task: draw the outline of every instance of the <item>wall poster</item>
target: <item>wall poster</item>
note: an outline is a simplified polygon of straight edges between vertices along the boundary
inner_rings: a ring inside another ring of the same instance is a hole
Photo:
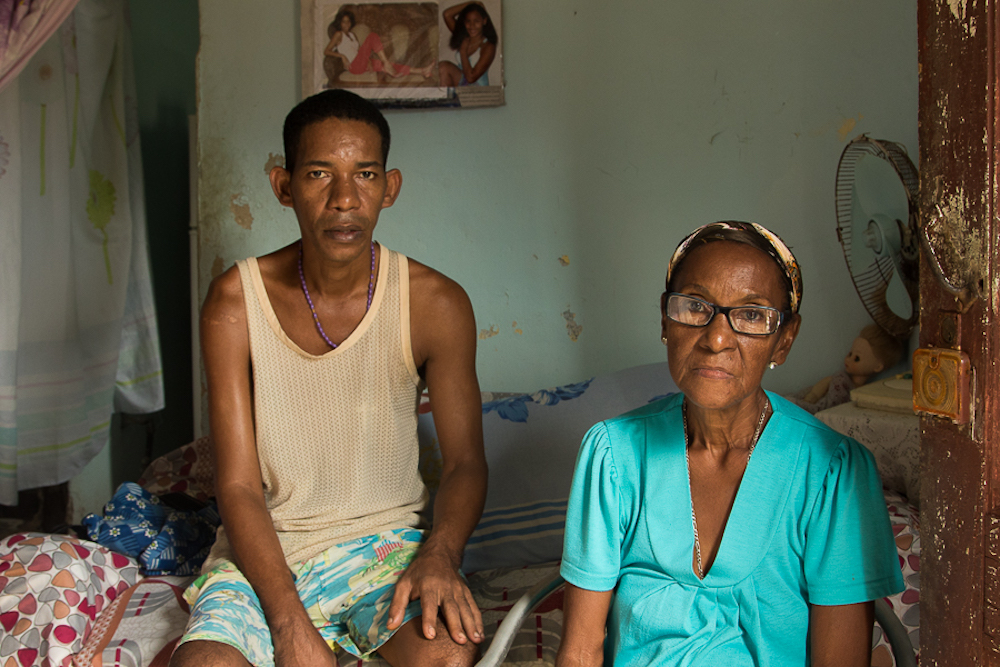
[[[370,99],[381,108],[444,108],[498,106],[504,104],[504,88],[502,48],[502,0],[419,2],[398,0],[364,3],[345,3],[340,0],[301,0],[303,96],[308,96],[329,88],[344,88]]]

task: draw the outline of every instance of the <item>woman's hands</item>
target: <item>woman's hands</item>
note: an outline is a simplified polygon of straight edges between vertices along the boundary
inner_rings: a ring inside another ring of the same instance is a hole
[[[463,2],[448,8],[443,12],[442,16],[449,31],[454,32],[456,25],[456,19],[459,13],[467,6],[471,4],[478,4],[484,7],[483,3],[475,0],[471,0],[468,2]]]
[[[462,65],[462,73],[467,84],[473,84],[488,70],[495,56],[496,49],[495,45],[480,38],[473,42],[472,37],[466,37],[460,46],[459,52]],[[480,56],[475,66],[471,65],[470,57],[476,50],[480,50]]]
[[[463,62],[469,59],[472,53],[478,48],[479,44],[477,43],[475,47],[473,47],[471,38],[466,36],[463,40],[459,51],[463,58]]]

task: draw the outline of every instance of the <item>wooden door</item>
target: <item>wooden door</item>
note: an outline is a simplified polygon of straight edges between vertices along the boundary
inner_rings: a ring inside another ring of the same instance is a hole
[[[922,479],[921,496],[921,665],[961,666],[1000,665],[1000,363],[1000,222],[998,218],[998,89],[998,0],[918,0],[920,161],[921,179],[920,213],[928,242],[921,256],[920,346],[960,349],[969,355],[973,370],[970,423],[959,425],[934,417],[921,418]]]

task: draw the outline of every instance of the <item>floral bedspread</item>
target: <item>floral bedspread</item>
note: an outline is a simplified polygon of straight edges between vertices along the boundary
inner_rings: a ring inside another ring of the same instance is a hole
[[[139,563],[96,544],[64,536],[20,534],[0,542],[0,667],[105,665],[115,667],[164,667],[187,622],[188,608],[181,595],[192,577],[141,577]],[[593,419],[592,403],[607,404],[607,396],[623,396],[622,386],[636,387],[634,376],[622,377],[610,382],[608,376],[531,394],[484,395],[483,414],[492,418],[491,433],[511,428],[511,439],[520,441],[525,422],[530,418],[536,433],[548,434],[547,446],[558,449],[554,435],[564,435],[567,409]],[[919,591],[920,547],[918,511],[897,492],[884,491],[906,586],[905,592],[887,599],[906,629],[914,647],[919,647]],[[202,438],[153,462],[138,481],[144,489],[155,494],[182,493],[205,502],[212,496],[213,482],[208,438]],[[526,567],[483,567],[468,577],[473,594],[482,611],[489,641],[512,604],[535,584],[557,573],[558,562],[549,562]],[[537,667],[553,664],[562,628],[562,589],[551,593],[521,627],[504,664],[510,667]],[[894,661],[881,630],[876,627],[873,637],[872,667],[893,667]],[[643,404],[664,392],[653,383],[633,392]],[[341,658],[341,666],[386,666],[379,658],[367,661]]]

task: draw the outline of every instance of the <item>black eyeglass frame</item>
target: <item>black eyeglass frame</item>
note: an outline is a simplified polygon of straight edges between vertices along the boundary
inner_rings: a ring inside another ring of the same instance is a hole
[[[781,327],[787,318],[793,315],[791,310],[782,311],[772,307],[755,305],[723,307],[692,295],[675,292],[666,293],[665,313],[670,320],[684,326],[696,328],[704,328],[711,324],[717,315],[721,314],[725,316],[728,323],[733,332],[742,335],[758,337],[763,337],[775,334]],[[730,315],[731,311],[747,308],[754,309],[761,309],[775,312],[779,315],[774,330],[768,333],[749,333],[738,330],[734,325]],[[679,321],[669,315],[669,302],[672,296],[693,300],[703,304],[712,310],[712,316],[703,324],[693,324]]]

